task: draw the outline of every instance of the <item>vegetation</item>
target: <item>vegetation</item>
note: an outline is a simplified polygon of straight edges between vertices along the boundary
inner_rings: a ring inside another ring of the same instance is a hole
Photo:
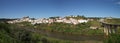
[[[28,23],[29,24],[26,23],[27,25],[22,26],[22,27],[19,25],[17,24],[21,24],[23,23],[14,24],[12,24],[0,23],[0,43],[9,43],[7,42],[12,43],[80,43],[80,41],[76,41],[64,40],[53,38],[51,38],[36,32],[32,32],[28,30],[25,30],[30,28],[24,28],[24,26],[28,26],[29,27],[33,25],[31,25]],[[55,24],[53,25],[57,25],[57,23]],[[46,25],[41,25],[44,26]],[[26,22],[24,22],[22,22],[24,23]],[[61,23],[60,25],[62,25]],[[66,23],[65,25],[67,25]],[[67,32],[69,32],[68,30]],[[59,24],[60,23],[58,23],[58,24]],[[84,42],[84,41],[83,40],[83,42]]]
[[[120,24],[120,19],[114,18],[112,19],[105,19],[105,22],[113,24]]]
[[[94,24],[96,23],[95,22],[81,23],[76,25],[64,23],[55,23],[57,22],[50,24],[43,24],[45,23],[41,24],[36,24],[35,26],[41,30],[41,29],[44,30],[51,32],[60,32],[72,34],[80,34],[84,35],[82,34],[87,35],[93,35],[94,32],[96,33],[94,35],[99,35],[97,34],[102,35],[103,33],[101,29],[95,30],[90,29],[90,26],[93,25],[98,26]],[[98,25],[100,24],[96,22]]]
[[[104,43],[120,43],[120,34],[111,34],[105,39]]]
[[[63,40],[49,37],[46,35],[41,34],[37,32],[32,32],[37,30],[33,30],[36,29],[39,31],[42,30],[49,32],[60,32],[64,34],[70,34],[70,35],[74,34],[85,35],[89,36],[94,35],[103,35],[103,33],[102,29],[91,29],[88,27],[93,26],[100,27],[100,23],[96,20],[94,21],[90,21],[86,23],[83,23],[75,25],[71,24],[63,23],[58,23],[54,22],[56,23],[47,24],[43,23],[44,24],[39,24],[33,25],[28,22],[24,22],[13,24],[9,24],[2,22],[0,22],[0,43],[9,43],[7,42],[12,43],[81,43],[79,42],[83,43],[85,42],[77,41]],[[105,38],[104,43],[120,43],[120,34],[113,34],[109,35],[109,36]],[[107,21],[109,22],[116,23],[114,20],[117,20],[118,23],[119,20],[118,19],[114,19],[112,20],[114,21],[108,20]],[[120,32],[120,30],[117,31]]]
[[[41,24],[34,26],[32,25],[28,22],[23,22],[15,24],[9,24],[2,22],[0,22],[0,43],[9,43],[7,42],[12,43],[79,43],[79,41],[76,41],[64,40],[53,38],[48,37],[44,35],[40,34],[36,32],[32,32],[28,30],[25,30],[30,28],[37,27],[39,31],[40,30],[42,29],[45,30],[52,32],[57,32],[70,33],[71,35],[71,33],[75,34],[79,34],[90,33],[90,35],[93,34],[94,36],[95,33],[91,31],[93,31],[95,30],[90,31],[89,29],[88,29],[90,25],[87,25],[87,23],[84,23],[76,25],[69,24],[63,23],[59,23],[45,24]],[[87,30],[89,31],[86,31]]]

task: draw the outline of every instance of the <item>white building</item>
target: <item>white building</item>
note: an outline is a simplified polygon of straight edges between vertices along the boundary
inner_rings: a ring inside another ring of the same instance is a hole
[[[71,23],[75,25],[79,23],[76,19],[70,18],[70,21],[73,22]]]
[[[79,23],[87,23],[88,21],[89,20],[85,20],[81,19],[79,20],[71,18],[69,19],[64,18],[60,18],[53,20],[55,19],[45,19],[45,18],[33,20],[31,18],[27,17],[23,17],[23,18],[11,21],[8,21],[8,23],[15,23],[27,21],[27,22],[31,22],[31,24],[38,24],[43,23],[47,23],[60,22],[73,24],[75,25]]]
[[[77,21],[80,23],[87,23],[89,21],[87,20],[81,20],[83,19]]]

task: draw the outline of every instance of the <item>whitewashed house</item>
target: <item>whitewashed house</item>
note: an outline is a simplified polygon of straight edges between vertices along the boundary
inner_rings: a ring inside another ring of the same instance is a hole
[[[87,20],[81,20],[83,19],[77,21],[80,23],[87,23],[89,21]]]
[[[63,20],[56,20],[56,22],[63,22]]]
[[[71,23],[75,25],[79,23],[76,19],[70,18],[70,21],[73,22]]]

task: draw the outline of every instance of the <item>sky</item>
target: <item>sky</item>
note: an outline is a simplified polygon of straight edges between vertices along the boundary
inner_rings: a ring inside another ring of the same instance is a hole
[[[0,0],[0,18],[20,18],[25,16],[29,16],[33,18],[46,18],[56,16],[60,16],[62,17],[72,15],[83,15],[87,17],[115,17],[120,18],[120,0]]]

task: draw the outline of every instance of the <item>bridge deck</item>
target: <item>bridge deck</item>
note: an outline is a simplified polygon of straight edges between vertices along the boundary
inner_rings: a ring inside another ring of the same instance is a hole
[[[111,25],[116,26],[120,26],[120,24],[115,24],[103,22],[99,22],[102,23],[104,25]]]

